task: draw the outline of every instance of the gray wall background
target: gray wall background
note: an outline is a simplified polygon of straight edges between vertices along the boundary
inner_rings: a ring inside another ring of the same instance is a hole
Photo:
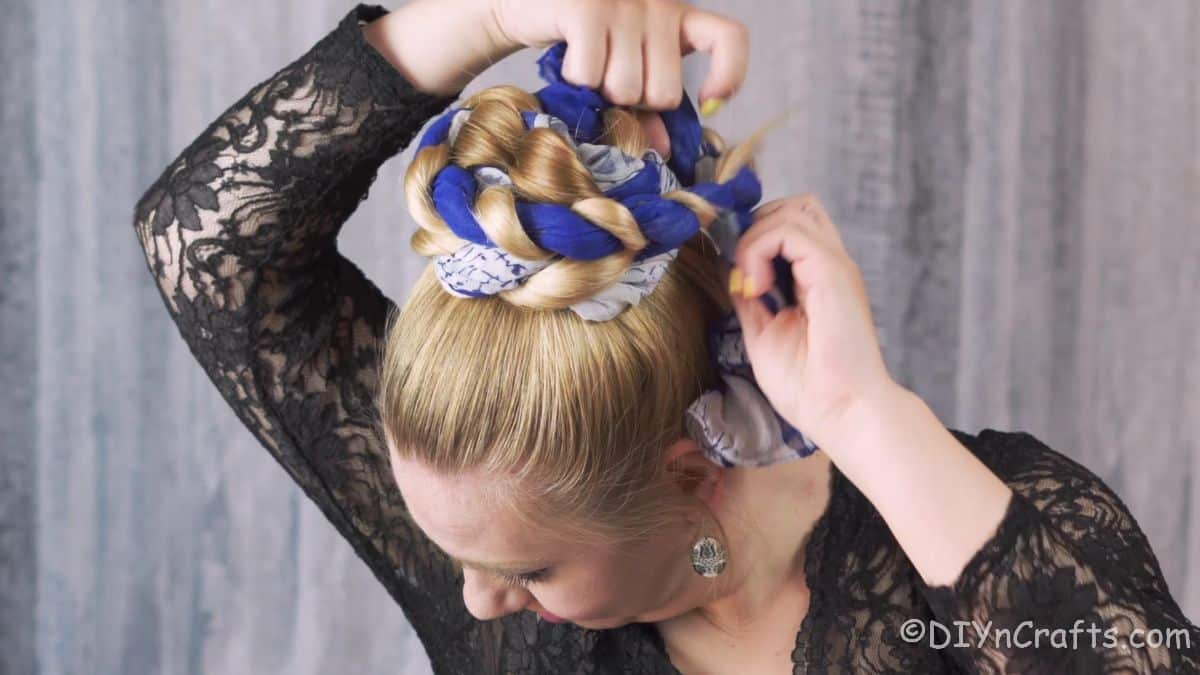
[[[1125,499],[1152,541],[1174,595],[1194,621],[1200,618],[1200,93],[1200,1],[968,0],[714,0],[701,4],[744,20],[754,39],[745,88],[709,123],[734,141],[785,108],[795,111],[758,160],[768,199],[804,192],[820,195],[867,275],[888,363],[896,378],[923,396],[947,424],[973,433],[984,427],[1026,430],[1093,469]],[[155,293],[130,224],[134,202],[168,162],[230,102],[320,39],[353,6],[350,2],[0,0],[0,172],[0,673],[427,673],[428,661],[403,616],[348,546],[242,427],[191,358]],[[345,228],[344,249],[396,300],[403,297],[421,262],[406,247],[411,230],[398,183],[411,152],[387,163],[369,199]],[[493,67],[467,90],[504,82],[537,88],[531,50]],[[707,61],[690,56],[688,90],[695,93]]]

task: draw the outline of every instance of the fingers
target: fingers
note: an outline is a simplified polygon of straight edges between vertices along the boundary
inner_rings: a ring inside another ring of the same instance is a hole
[[[816,230],[826,241],[831,248],[844,248],[838,229],[829,217],[819,199],[812,195],[804,195],[799,198],[798,209],[811,215],[808,222],[814,225]]]
[[[788,203],[788,199],[784,198],[780,198],[761,204],[752,211],[752,215],[756,220],[764,217]]]
[[[679,3],[598,0],[578,3],[562,29],[567,46],[562,69],[563,79],[574,84],[598,89],[606,99],[617,105],[662,110],[677,109],[683,97],[682,56],[695,51],[704,51],[710,54],[709,71],[699,93],[699,104],[714,98],[730,98],[741,86],[748,68],[749,36],[746,27],[734,19]]]
[[[757,354],[760,345],[784,338],[794,342],[800,353],[807,353],[808,318],[802,307],[795,305],[784,307],[777,313],[772,315],[759,298],[746,299],[735,295],[733,302],[748,355],[752,361],[758,361]]]
[[[693,9],[683,13],[681,24],[681,42],[688,54],[692,49],[710,53],[710,68],[697,99],[702,103],[713,98],[728,98],[738,90],[745,77],[749,56],[749,34],[744,24],[711,12]]]
[[[599,21],[594,22],[573,22],[569,24],[565,35],[567,46],[563,59],[562,74],[565,80],[575,85],[596,88],[602,83],[605,70],[607,50],[607,32]]]
[[[794,280],[800,287],[807,287],[818,277],[813,270],[824,268],[839,254],[836,230],[832,224],[819,222],[824,212],[814,198],[806,197],[785,199],[782,204],[767,204],[760,208],[752,225],[740,238],[734,252],[735,262],[756,294],[760,294],[775,284],[774,259],[779,255],[791,263]]]
[[[757,297],[748,299],[734,292],[731,296],[734,309],[743,332],[744,338],[748,346],[755,343],[758,337],[772,319],[770,311],[764,306],[762,301]]]
[[[678,107],[682,99],[682,69],[680,41],[680,29],[677,15],[655,16],[653,10],[647,20],[646,38],[643,46],[644,82],[641,103],[647,107],[656,110],[672,110]]]
[[[607,64],[601,91],[606,99],[618,105],[629,106],[637,104],[642,97],[642,83],[643,70],[642,55],[643,27],[641,22],[637,17],[629,16],[620,20],[612,26],[608,32],[608,53]]]

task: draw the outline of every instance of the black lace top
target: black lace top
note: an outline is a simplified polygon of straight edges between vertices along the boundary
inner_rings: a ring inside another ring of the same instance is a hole
[[[479,622],[463,606],[461,575],[412,522],[390,475],[388,455],[375,430],[373,391],[385,316],[393,305],[336,246],[339,230],[367,194],[381,164],[404,149],[423,124],[458,98],[427,95],[411,86],[362,36],[360,26],[387,13],[382,7],[359,5],[309,51],[252,89],[208,126],[164,171],[136,205],[134,224],[154,279],[186,343],[236,414],[337,528],[404,610],[438,673],[676,673],[654,626],[640,623],[602,631],[536,621],[533,612],[518,612],[493,621]],[[1145,536],[1121,500],[1090,471],[1028,435],[987,429],[976,435],[950,431],[1016,491],[1002,522],[952,587],[926,587],[870,502],[834,467],[831,500],[807,544],[805,569],[812,600],[792,652],[795,673],[1053,673],[1200,672],[1200,634],[1173,600]],[[957,621],[1010,630],[1008,641],[975,630],[906,643],[900,629],[911,618],[956,629]],[[1078,633],[1077,650],[1045,636],[1034,647],[1034,628],[1069,629],[1079,621],[1110,633]]]

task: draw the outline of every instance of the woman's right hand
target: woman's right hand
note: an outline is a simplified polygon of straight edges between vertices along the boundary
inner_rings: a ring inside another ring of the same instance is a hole
[[[672,110],[680,104],[682,93],[682,57],[695,51],[710,53],[710,69],[697,97],[701,105],[710,99],[727,99],[739,89],[747,71],[749,43],[747,28],[737,20],[697,8],[677,0],[491,0],[496,48],[502,55],[524,47],[544,47],[563,40],[567,45],[561,72],[565,81],[599,90],[605,99],[616,104],[654,110]]]
[[[693,7],[678,0],[413,0],[363,27],[364,38],[416,88],[434,95],[458,95],[475,76],[501,59],[525,47],[545,47],[562,40],[567,43],[562,74],[568,82],[597,89],[609,102],[637,108],[653,145],[666,145],[666,133],[660,118],[650,111],[674,109],[682,100],[682,57],[694,51],[710,53],[710,69],[697,97],[703,113],[706,101],[728,98],[739,90],[747,71],[749,46],[747,27],[736,20]]]

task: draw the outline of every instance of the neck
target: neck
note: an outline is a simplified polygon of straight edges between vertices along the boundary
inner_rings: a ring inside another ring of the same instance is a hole
[[[722,488],[724,494],[715,511],[728,536],[729,564],[717,596],[696,608],[690,621],[702,621],[733,637],[761,631],[761,626],[792,619],[792,614],[807,609],[807,585],[804,576],[805,549],[814,525],[828,505],[831,462],[825,453],[818,452],[808,457],[766,467],[740,467],[729,469]]]

